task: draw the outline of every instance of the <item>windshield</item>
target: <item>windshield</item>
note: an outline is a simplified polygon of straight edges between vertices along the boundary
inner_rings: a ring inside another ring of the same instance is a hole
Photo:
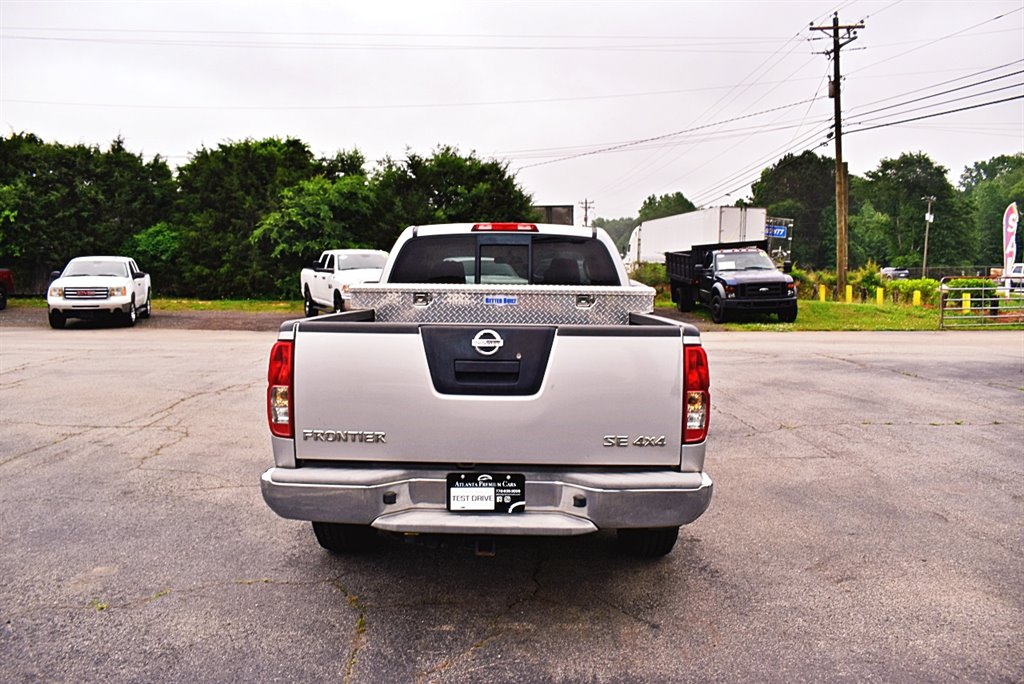
[[[105,260],[76,260],[69,263],[64,272],[62,277],[85,276],[105,276],[126,277],[129,275],[126,263],[121,261]]]
[[[775,266],[769,257],[761,250],[754,251],[732,252],[716,254],[716,263],[718,271],[765,270],[775,270]]]
[[[338,254],[338,270],[370,269],[373,268],[383,268],[387,258],[387,254]]]

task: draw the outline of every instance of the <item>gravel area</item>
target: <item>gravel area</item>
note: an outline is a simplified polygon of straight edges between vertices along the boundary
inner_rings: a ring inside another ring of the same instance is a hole
[[[149,328],[175,329],[276,331],[284,321],[301,317],[301,314],[261,313],[217,310],[185,311],[161,311],[157,307],[150,319],[140,319],[136,325]],[[44,327],[48,326],[46,308],[8,307],[0,313],[0,327]],[[658,315],[694,324],[702,331],[722,328],[694,315],[681,313],[672,308],[660,308],[655,311]],[[84,321],[73,319],[68,321],[68,328],[94,329],[121,325],[116,317],[107,321]]]
[[[139,327],[169,329],[276,331],[285,320],[301,317],[301,315],[283,315],[279,313],[257,313],[237,311],[161,311],[156,307],[150,319],[140,319],[137,323]],[[47,311],[43,308],[9,307],[0,312],[0,327],[48,327]],[[74,319],[70,319],[67,324],[68,329],[80,328],[89,329],[120,326],[118,317],[107,320],[86,321]]]

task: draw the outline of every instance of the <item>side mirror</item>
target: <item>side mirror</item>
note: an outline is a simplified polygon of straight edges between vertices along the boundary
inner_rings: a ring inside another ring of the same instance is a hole
[[[140,279],[146,277],[147,274],[144,272],[136,272],[134,273],[133,274],[133,279]]]
[[[783,272],[787,274],[791,273],[793,266],[792,261],[787,260],[783,262]]]
[[[61,271],[59,271],[55,270],[50,273],[50,279],[51,281],[55,280],[59,278],[61,274]]]

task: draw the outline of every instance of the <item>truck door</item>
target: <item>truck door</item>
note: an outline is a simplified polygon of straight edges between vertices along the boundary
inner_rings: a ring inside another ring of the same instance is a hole
[[[314,275],[314,290],[312,293],[314,300],[323,305],[331,305],[333,294],[331,287],[335,265],[335,255],[329,254],[324,259],[320,267]]]

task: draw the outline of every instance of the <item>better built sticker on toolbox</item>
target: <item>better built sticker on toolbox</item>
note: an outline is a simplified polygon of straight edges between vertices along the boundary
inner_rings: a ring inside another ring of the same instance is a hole
[[[518,304],[518,297],[514,296],[504,296],[488,295],[484,297],[484,304],[494,306],[512,306]]]

